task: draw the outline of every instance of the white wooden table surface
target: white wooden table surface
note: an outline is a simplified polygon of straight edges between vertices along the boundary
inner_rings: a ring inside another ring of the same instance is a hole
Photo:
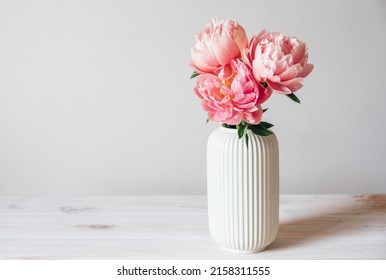
[[[63,196],[58,197],[28,196],[0,196],[0,259],[381,259],[386,260],[386,195],[375,195],[282,195],[280,206],[280,225],[277,239],[263,252],[255,254],[240,254],[229,252],[216,245],[210,236],[207,223],[207,208],[205,196]]]

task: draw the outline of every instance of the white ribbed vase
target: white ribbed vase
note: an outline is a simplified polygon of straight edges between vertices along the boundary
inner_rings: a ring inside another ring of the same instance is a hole
[[[278,229],[279,207],[279,171],[278,142],[275,135],[265,136],[257,136],[248,129],[249,143],[248,148],[243,138],[239,140],[236,129],[219,127],[210,134],[207,145],[207,172],[208,206],[209,226],[212,237],[219,244],[228,249],[236,251],[250,253],[262,251],[275,239]]]

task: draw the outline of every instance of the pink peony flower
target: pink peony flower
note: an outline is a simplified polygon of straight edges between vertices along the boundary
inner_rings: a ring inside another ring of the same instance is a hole
[[[195,41],[195,47],[191,49],[191,55],[192,59],[190,65],[197,73],[210,73],[222,66],[229,64],[232,59],[240,57],[240,51],[248,46],[248,40],[245,32],[242,26],[235,22],[229,20],[225,21],[213,17],[210,23],[201,33],[196,34]]]
[[[258,82],[265,82],[275,91],[286,94],[289,94],[298,90],[302,87],[303,79],[313,70],[313,65],[307,63],[308,57],[307,49],[305,43],[295,38],[284,36],[277,32],[271,33],[264,30],[250,40],[249,48],[244,50],[242,56],[244,61],[253,71],[253,75]]]
[[[208,120],[234,125],[238,124],[243,120],[250,124],[259,124],[262,118],[262,109],[260,104],[267,100],[272,93],[271,89],[265,88],[254,80],[253,75],[250,69],[238,59],[232,60],[230,64],[223,67],[219,70],[217,75],[213,74],[203,74],[198,77],[197,84],[194,91],[202,101],[202,106],[204,110],[208,112]]]

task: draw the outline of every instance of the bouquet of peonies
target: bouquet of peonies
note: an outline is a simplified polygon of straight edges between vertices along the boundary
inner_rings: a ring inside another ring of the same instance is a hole
[[[277,32],[269,33],[265,29],[248,41],[245,31],[242,26],[231,20],[221,20],[214,17],[201,33],[196,34],[195,41],[195,47],[191,49],[191,61],[190,65],[194,72],[191,78],[198,77],[194,91],[201,100],[203,109],[208,113],[208,121],[220,122],[225,127],[237,129],[239,138],[245,137],[246,144],[248,145],[247,129],[258,135],[266,136],[273,133],[269,130],[273,125],[267,122],[262,121],[263,114],[267,109],[262,109],[261,105],[271,96],[273,91],[286,95],[296,102],[301,103],[294,92],[301,88],[303,80],[313,70],[313,65],[307,62],[308,56],[306,44],[297,38],[285,36]]]

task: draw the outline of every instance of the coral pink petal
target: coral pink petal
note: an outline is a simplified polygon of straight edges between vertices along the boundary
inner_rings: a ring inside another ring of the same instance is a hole
[[[241,122],[243,118],[242,114],[236,111],[234,111],[234,113],[231,118],[230,118],[223,122],[231,125],[236,125],[240,123]]]
[[[314,67],[315,66],[311,64],[307,64],[302,68],[304,69],[300,72],[299,77],[300,77],[304,78],[310,74]]]
[[[212,46],[213,52],[218,61],[220,65],[225,65],[229,63],[230,63],[233,58],[238,56],[240,52],[240,50],[235,42],[223,37],[219,37],[216,46]]]
[[[302,83],[304,79],[299,77],[288,81],[281,82],[281,85],[287,88],[292,92],[294,92],[298,90],[303,86]]]
[[[191,65],[194,70],[201,74],[202,73],[211,72],[213,71],[219,66],[218,61],[214,60],[214,58],[207,55],[201,52],[197,51],[191,50],[191,54],[192,60]]]
[[[234,40],[238,46],[239,49],[241,50],[248,47],[248,41],[245,30],[244,29],[241,25],[237,25],[237,27],[234,31],[233,36]]]
[[[246,65],[250,68],[252,68],[251,58],[250,54],[250,50],[246,48],[241,51],[241,58]]]
[[[269,35],[269,32],[268,31],[264,29],[265,30],[263,30],[256,36],[255,37],[256,43],[260,43],[263,39]]]
[[[276,83],[268,80],[267,83],[272,89],[274,91],[281,93],[288,94],[292,93],[291,91],[288,87],[284,86],[279,83]]]
[[[215,112],[215,110],[209,106],[209,105],[208,101],[204,100],[203,99],[201,103],[203,108],[203,109],[208,112]]]
[[[256,58],[253,62],[253,74],[256,80],[256,81],[260,82],[261,81],[265,81],[267,77],[269,77],[273,75],[273,70],[268,67],[265,66],[262,62],[257,59]]]
[[[213,121],[217,122],[221,122],[219,123],[223,122],[223,118],[221,118],[220,114],[219,116],[220,112],[219,114],[220,111],[216,111],[213,115]]]
[[[260,85],[262,87],[259,90],[259,95],[256,103],[258,104],[262,104],[263,103],[267,100],[268,100],[270,96],[271,96],[273,92],[271,88],[269,87],[265,89],[264,87]]]
[[[295,64],[285,70],[284,72],[280,74],[280,77],[281,81],[285,81],[296,78],[298,75],[301,70],[302,72],[302,68],[301,65],[297,64]]]
[[[300,61],[304,56],[305,58],[306,48],[306,44],[302,42],[300,42],[299,46],[298,46],[295,48],[293,48],[291,54],[293,58],[293,64],[299,63],[299,59]]]
[[[291,92],[295,92],[302,88],[304,86],[300,83],[294,83],[289,86],[288,87]]]
[[[208,119],[209,121],[213,121],[214,113],[210,112],[208,112]]]
[[[252,113],[251,112],[249,123],[253,124],[257,124],[261,122],[263,114],[261,106],[259,105],[257,110]]]
[[[199,91],[197,87],[195,87],[194,90],[195,94],[201,99],[204,98],[200,91]]]
[[[276,63],[275,75],[276,73],[276,75],[280,75],[288,68],[288,64],[285,60],[281,60]]]

